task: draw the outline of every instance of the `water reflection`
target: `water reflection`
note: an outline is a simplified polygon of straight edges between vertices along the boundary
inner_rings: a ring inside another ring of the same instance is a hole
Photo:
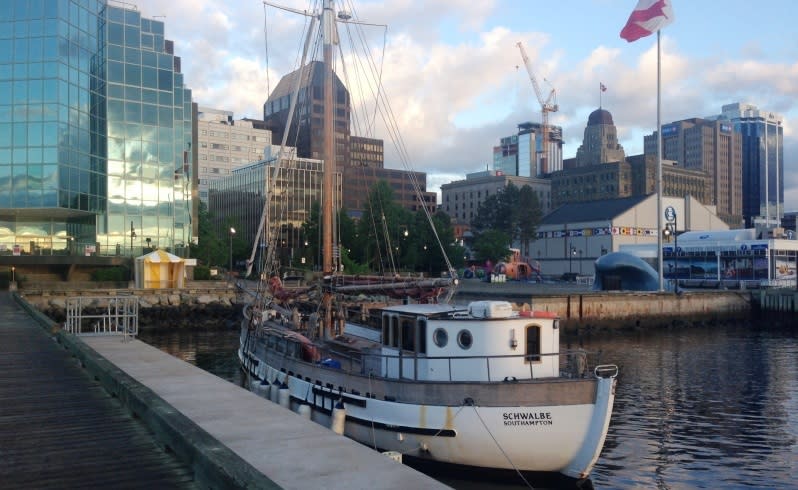
[[[768,329],[742,324],[618,334],[587,337],[577,341],[586,349],[603,351],[602,360],[619,364],[620,372],[615,409],[603,452],[591,476],[591,482],[594,488],[786,488],[794,486],[793,475],[798,475],[798,329],[792,326]],[[141,339],[235,383],[241,383],[235,352],[238,346],[238,333],[234,331],[155,331],[142,332]],[[457,488],[479,489],[496,488],[495,485],[446,479],[446,483]],[[519,484],[500,488],[525,488]]]

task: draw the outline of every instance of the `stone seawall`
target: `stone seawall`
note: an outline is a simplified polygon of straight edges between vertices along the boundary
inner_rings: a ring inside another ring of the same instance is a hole
[[[560,316],[563,329],[639,329],[697,325],[728,321],[749,320],[756,306],[753,292],[747,291],[694,291],[681,293],[592,291],[587,287],[564,283],[550,284],[539,284],[511,282],[496,284],[464,281],[455,297],[460,303],[483,299],[504,300],[523,305],[528,304],[531,309],[555,312]]]
[[[122,288],[100,289],[27,289],[19,291],[19,295],[34,307],[59,324],[64,322],[66,317],[65,307],[67,298],[74,297],[92,298],[88,308],[99,310],[107,308],[108,302],[105,298],[121,295],[133,295],[139,297],[139,324],[141,328],[156,327],[201,328],[219,328],[237,326],[242,309],[235,287],[222,283],[212,283],[205,285],[198,285],[180,289],[142,289]]]

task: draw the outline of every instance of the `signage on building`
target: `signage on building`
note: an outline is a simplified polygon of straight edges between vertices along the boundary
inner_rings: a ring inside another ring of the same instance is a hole
[[[20,256],[21,254],[21,246],[17,244],[16,243],[13,247],[13,255],[16,256]]]
[[[721,124],[720,127],[720,131],[723,133],[730,133],[732,130],[732,128],[730,124]]]
[[[678,132],[678,125],[672,124],[668,125],[664,125],[662,128],[662,136],[666,136],[670,135],[675,134]]]

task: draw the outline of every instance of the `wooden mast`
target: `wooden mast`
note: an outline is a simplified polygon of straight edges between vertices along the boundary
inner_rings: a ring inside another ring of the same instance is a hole
[[[321,23],[323,31],[323,62],[324,66],[323,95],[324,99],[323,130],[323,183],[322,192],[322,271],[325,278],[333,275],[333,202],[334,198],[333,181],[336,168],[334,137],[333,77],[332,64],[333,45],[335,33],[335,19],[332,0],[324,0]],[[328,338],[332,337],[332,293],[329,289],[324,292],[323,302],[324,318],[324,337]]]

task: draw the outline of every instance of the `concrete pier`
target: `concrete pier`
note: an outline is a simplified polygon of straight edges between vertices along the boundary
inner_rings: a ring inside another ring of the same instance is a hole
[[[55,334],[58,340],[108,392],[150,428],[155,438],[193,472],[198,485],[207,488],[243,488],[274,489],[341,488],[351,489],[382,488],[448,488],[441,483],[376,451],[354,442],[231,383],[137,340],[126,340],[117,336],[75,337],[56,329]],[[30,314],[47,324],[48,320],[27,304]]]

